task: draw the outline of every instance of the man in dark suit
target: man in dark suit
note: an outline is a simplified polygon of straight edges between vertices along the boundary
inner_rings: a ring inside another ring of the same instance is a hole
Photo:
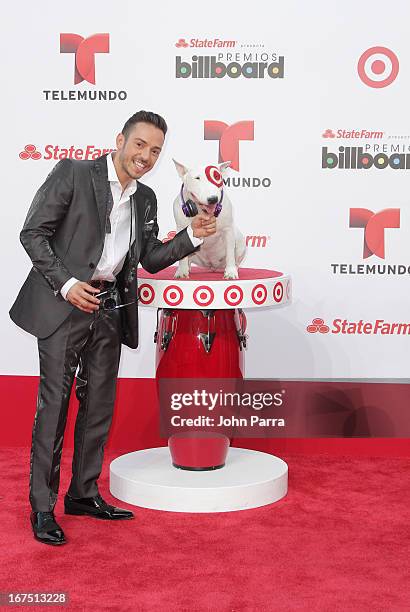
[[[30,465],[30,484],[31,522],[35,538],[44,543],[56,545],[65,543],[65,536],[54,515],[60,479],[60,464],[70,393],[77,367],[76,395],[80,403],[75,428],[75,443],[72,467],[72,480],[64,501],[66,514],[87,515],[110,520],[134,518],[132,513],[105,503],[98,491],[97,482],[102,466],[104,449],[112,418],[121,343],[135,349],[138,345],[137,268],[139,261],[147,271],[154,273],[172,264],[198,248],[203,238],[215,232],[215,218],[204,214],[194,217],[191,226],[177,234],[174,239],[164,244],[158,239],[157,206],[154,191],[137,180],[154,166],[161,151],[167,129],[164,119],[155,113],[140,110],[128,120],[116,140],[117,152],[91,161],[62,160],[54,168],[36,194],[20,235],[21,241],[32,261],[33,266],[10,312],[12,321],[38,338],[40,365],[40,382],[33,430]]]

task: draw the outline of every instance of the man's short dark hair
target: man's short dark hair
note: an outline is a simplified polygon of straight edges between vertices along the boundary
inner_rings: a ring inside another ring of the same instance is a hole
[[[142,122],[151,124],[158,128],[162,131],[165,137],[168,128],[164,118],[157,114],[151,111],[140,110],[130,117],[126,122],[123,127],[122,132],[126,141],[128,137],[135,124]]]

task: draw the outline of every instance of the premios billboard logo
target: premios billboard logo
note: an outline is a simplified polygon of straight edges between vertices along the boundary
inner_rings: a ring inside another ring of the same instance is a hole
[[[254,141],[254,120],[244,120],[231,124],[218,120],[204,120],[204,140],[215,141],[218,143],[218,159],[219,163],[230,161],[230,169],[240,172],[240,144],[245,141]],[[271,186],[271,179],[268,177],[245,176],[239,177],[233,177],[229,176],[224,179],[224,184],[228,187],[249,187],[253,188],[264,187],[266,188]]]
[[[266,78],[275,79],[283,79],[285,75],[285,57],[275,52],[267,51],[265,45],[259,41],[245,41],[227,40],[216,38],[207,38],[203,39],[191,37],[193,38],[180,38],[174,45],[179,49],[176,57],[175,74],[176,79],[216,79],[229,78],[262,79]],[[208,54],[210,48],[219,50],[214,54]],[[196,50],[192,56],[192,49]]]
[[[60,33],[60,54],[68,54],[72,55],[73,65],[73,84],[78,85],[83,83],[96,84],[96,55],[110,53],[110,37],[109,33],[99,33],[84,37],[75,33]],[[43,90],[45,100],[57,102],[64,101],[112,101],[125,100],[127,97],[127,92],[123,90],[119,91],[82,88],[77,88],[68,90],[48,89]]]
[[[386,243],[386,231],[391,229],[396,230],[400,229],[400,209],[396,208],[388,208],[375,212],[365,208],[351,208],[349,212],[349,228],[362,230],[362,247],[361,251],[363,260],[367,260],[372,257],[384,260],[386,256],[385,241]],[[370,275],[401,276],[410,274],[410,265],[402,263],[381,263],[376,260],[368,263],[330,263],[332,274],[353,275]]]
[[[347,128],[326,128],[321,134],[321,138],[326,140],[326,146],[321,145],[321,166],[323,170],[354,171],[368,170],[373,171],[388,170],[410,170],[410,136],[408,132],[400,133],[389,133],[384,130],[352,126]]]
[[[336,152],[330,151],[328,147],[322,147],[322,169],[357,170],[367,170],[372,168],[378,170],[390,169],[397,170],[410,170],[410,149],[409,145],[393,145],[391,144],[386,146],[386,150],[381,152],[377,149],[380,145],[361,147],[339,146]],[[394,148],[398,152],[391,152]],[[398,151],[401,147],[404,151]],[[390,146],[390,152],[387,151]],[[374,153],[369,151],[373,149]]]

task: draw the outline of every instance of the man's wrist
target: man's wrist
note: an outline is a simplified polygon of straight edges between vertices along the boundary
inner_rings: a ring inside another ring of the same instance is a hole
[[[64,284],[60,290],[60,293],[64,299],[65,300],[67,301],[67,295],[72,286],[78,282],[78,279],[72,277]]]
[[[196,247],[203,243],[203,239],[194,236],[192,226],[190,225],[188,226],[187,227],[187,232],[190,239],[193,244],[194,247]]]

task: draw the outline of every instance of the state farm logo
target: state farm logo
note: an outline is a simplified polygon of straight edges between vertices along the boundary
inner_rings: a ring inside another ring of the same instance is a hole
[[[269,240],[271,239],[271,236],[265,235],[247,235],[245,238],[246,246],[253,248],[266,248]],[[163,238],[162,241],[164,243],[168,242],[174,238],[177,232],[173,230],[167,233],[166,237]]]
[[[308,325],[306,329],[310,333],[323,333],[321,334],[329,333],[330,329],[328,325],[325,324],[324,319],[320,318],[313,318],[312,323]]]
[[[376,213],[364,208],[351,208],[350,213],[349,228],[364,228],[363,247],[363,258],[365,259],[374,254],[383,259],[385,258],[385,228],[400,228],[400,209],[395,208],[385,209]]]
[[[377,139],[382,139],[385,135],[384,131],[373,131],[364,129],[358,130],[352,129],[348,130],[344,129],[339,129],[334,131],[331,129],[326,129],[322,134],[322,138],[339,139],[362,139],[366,140]]]
[[[245,238],[245,242],[247,247],[263,248],[267,247],[267,243],[271,238],[271,236],[267,235],[247,235]]]
[[[396,208],[389,208],[376,212],[363,208],[351,208],[349,212],[349,228],[359,228],[363,230],[363,248],[362,255],[363,259],[367,259],[374,255],[381,259],[385,259],[385,229],[400,229],[400,209]],[[374,263],[359,264],[347,263],[330,263],[332,274],[369,275],[384,275],[386,276],[397,275],[401,276],[410,274],[410,266],[405,263],[384,264]]]
[[[66,158],[80,160],[94,160],[101,156],[114,151],[116,149],[96,147],[95,145],[87,145],[84,147],[76,147],[74,144],[66,147],[59,145],[47,144],[44,148],[44,153],[40,152],[34,144],[27,144],[19,154],[19,158],[25,161],[30,159],[34,160],[38,160],[42,158],[45,160],[53,160],[58,161]]]
[[[245,141],[254,141],[254,121],[250,120],[244,120],[232,124],[228,124],[219,120],[204,120],[204,141],[218,141],[218,157],[219,163],[230,161],[230,168],[239,172],[240,168],[240,142]],[[226,187],[270,187],[272,180],[268,177],[228,177],[223,180]]]
[[[175,43],[175,47],[180,48],[189,48],[187,47],[196,48],[233,48],[237,45],[237,41],[233,40],[222,40],[218,38],[211,39],[207,39],[191,38],[188,43],[185,38],[181,38]]]
[[[62,33],[60,36],[60,53],[70,53],[75,54],[74,61],[74,85],[85,80],[95,85],[95,53],[109,53],[109,34],[105,33],[95,34],[86,38],[77,34],[67,33]]]
[[[73,54],[74,77],[73,81],[75,85],[85,82],[96,85],[96,71],[95,67],[96,59],[96,54],[108,54],[110,51],[110,35],[107,33],[99,33],[84,37],[78,34],[72,33],[60,33],[60,54]],[[83,89],[65,90],[45,89],[43,93],[46,101],[104,101],[125,100],[127,97],[127,92],[123,90],[118,91],[110,90]]]
[[[357,69],[359,77],[365,85],[374,88],[383,88],[390,85],[397,77],[399,70],[399,61],[395,53],[391,50],[385,47],[380,46],[376,46],[370,48],[363,52],[358,61]]]
[[[339,318],[335,318],[332,323],[332,328],[325,324],[324,319],[320,318],[314,318],[311,323],[306,326],[306,331],[311,334],[319,333],[320,334],[325,334],[329,333],[333,335],[341,334],[346,335],[410,335],[410,322],[388,322],[383,319],[378,319],[374,321],[365,321],[361,319],[358,321],[350,321],[346,319]]]
[[[38,151],[37,150],[35,145],[31,144],[27,144],[26,146],[25,144],[24,150],[19,153],[19,155],[20,159],[25,160],[33,159],[34,160],[38,160],[42,158],[42,154]]]

